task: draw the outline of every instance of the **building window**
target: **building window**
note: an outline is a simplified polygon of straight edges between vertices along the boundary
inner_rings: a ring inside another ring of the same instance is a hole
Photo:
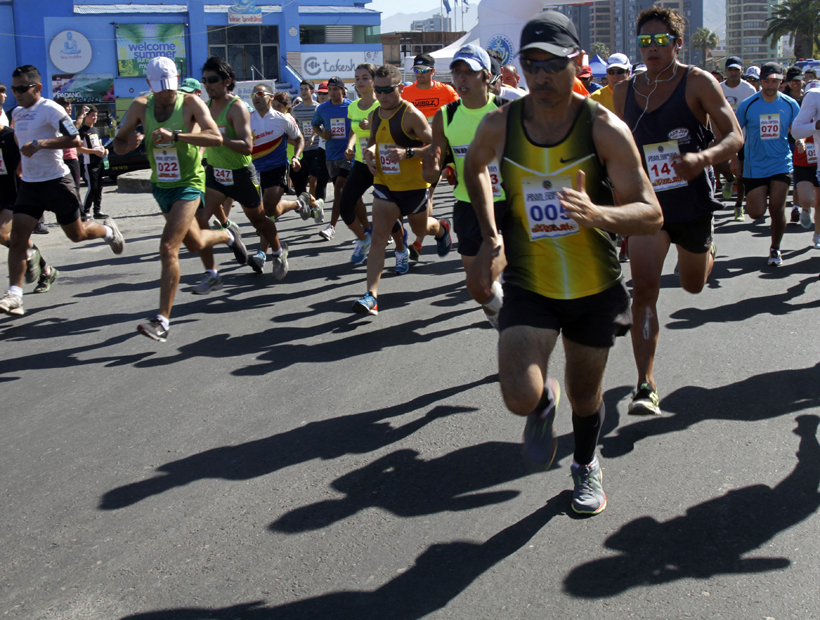
[[[225,59],[232,67],[240,81],[264,78],[278,80],[280,67],[278,26],[208,26],[208,37],[209,55]]]
[[[325,26],[301,25],[300,28],[300,44],[326,44],[325,30]]]

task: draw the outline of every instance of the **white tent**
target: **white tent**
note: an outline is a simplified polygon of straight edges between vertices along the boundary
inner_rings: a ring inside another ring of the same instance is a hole
[[[430,54],[435,60],[436,76],[437,81],[450,81],[450,65],[455,54],[462,46],[469,44],[479,44],[478,32],[476,27],[457,40],[445,47]],[[414,81],[412,70],[414,58],[414,56],[409,56],[404,59],[405,81]]]

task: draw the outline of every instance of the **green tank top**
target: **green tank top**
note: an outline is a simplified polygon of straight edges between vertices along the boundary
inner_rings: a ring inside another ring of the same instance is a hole
[[[248,167],[251,163],[251,156],[238,153],[225,146],[218,147],[208,147],[205,154],[209,164],[215,168],[236,170]],[[234,129],[228,122],[227,115],[229,110],[235,101],[241,99],[235,95],[225,107],[215,121],[224,139],[236,139],[237,135]],[[210,110],[210,100],[208,106]]]
[[[447,105],[442,111],[442,117],[444,133],[447,138],[453,156],[458,182],[454,189],[454,195],[458,201],[470,202],[466,187],[462,181],[464,177],[464,164],[466,153],[475,136],[478,126],[485,115],[489,112],[496,109],[501,105],[495,95],[490,95],[486,105],[478,109],[469,109],[464,106],[462,100],[455,101]],[[496,202],[506,198],[502,185],[498,163],[494,162],[488,167],[493,188],[493,197]]]
[[[614,204],[605,170],[599,159],[592,137],[592,128],[598,103],[586,98],[569,133],[560,143],[549,145],[534,144],[527,135],[523,123],[523,114],[526,97],[509,103],[505,148],[500,168],[507,197],[507,211],[502,227],[508,265],[504,274],[506,282],[551,299],[575,299],[599,293],[618,283],[622,277],[615,246],[609,234],[599,229],[581,227],[565,213],[558,199],[559,188],[573,186],[578,169],[586,173],[586,191],[594,204],[609,205]]]
[[[158,123],[155,118],[155,102],[153,94],[149,94],[145,118],[146,152],[152,169],[151,182],[161,188],[191,187],[205,191],[205,173],[201,163],[200,148],[183,142],[171,142],[162,146],[154,144],[151,135],[155,130],[162,127],[172,131],[186,132],[183,111],[184,94],[178,91],[173,112],[169,119],[162,123]]]
[[[356,136],[354,148],[355,152],[355,160],[363,163],[363,150],[366,146],[371,133],[369,129],[362,129],[359,125],[360,121],[368,118],[371,112],[380,106],[379,102],[375,101],[370,107],[365,110],[359,109],[358,100],[353,102],[348,106],[347,111],[348,118],[351,120],[351,127]]]

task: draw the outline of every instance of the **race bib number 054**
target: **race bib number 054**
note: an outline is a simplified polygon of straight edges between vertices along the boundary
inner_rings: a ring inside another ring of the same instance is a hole
[[[154,149],[154,155],[157,171],[157,178],[159,182],[173,182],[181,180],[180,167],[176,149]]]
[[[379,144],[378,147],[379,165],[383,174],[400,174],[400,166],[399,162],[392,162],[387,158],[386,153],[389,150],[398,149],[397,145],[393,144]]]
[[[772,140],[780,138],[780,114],[761,114],[759,118],[760,128],[760,138],[763,140]]]
[[[578,223],[567,215],[560,201],[561,190],[565,188],[572,188],[572,182],[570,176],[546,176],[542,177],[529,177],[522,180],[522,186],[526,211],[528,228],[531,241],[535,241],[545,238],[556,238],[576,234],[580,228]]]
[[[677,175],[673,161],[681,156],[676,142],[671,141],[654,144],[648,144],[643,147],[647,165],[648,175],[654,191],[658,192],[688,185],[687,181]]]

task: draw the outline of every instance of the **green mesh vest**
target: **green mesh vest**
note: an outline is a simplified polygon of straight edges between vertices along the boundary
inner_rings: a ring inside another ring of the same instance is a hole
[[[251,164],[251,155],[243,155],[234,151],[223,145],[219,147],[208,147],[205,154],[209,164],[216,168],[235,170],[245,168]],[[225,107],[215,121],[224,139],[236,139],[237,135],[233,127],[228,123],[227,116],[229,110],[235,101],[241,98],[234,96]],[[210,110],[210,100],[208,106]]]
[[[205,191],[205,173],[201,163],[200,147],[181,142],[174,142],[161,146],[155,144],[151,136],[155,130],[162,127],[172,131],[187,132],[182,111],[184,99],[184,94],[178,91],[173,112],[169,119],[162,123],[158,123],[155,118],[155,100],[153,94],[149,95],[145,117],[145,135],[146,151],[152,171],[151,182],[161,188],[192,187]]]

